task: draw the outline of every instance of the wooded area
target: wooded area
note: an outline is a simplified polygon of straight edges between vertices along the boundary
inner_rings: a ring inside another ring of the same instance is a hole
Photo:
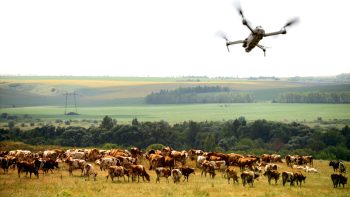
[[[117,124],[117,122],[106,116],[99,127],[92,127],[88,128],[78,127],[64,127],[45,126],[26,131],[23,131],[18,128],[8,129],[0,129],[0,141],[8,140],[17,141],[21,141],[29,144],[38,145],[48,144],[53,145],[81,147],[99,147],[103,148],[124,147],[136,146],[143,149],[161,144],[169,146],[179,150],[194,148],[210,151],[239,152],[252,154],[273,153],[278,153],[282,155],[292,154],[311,155],[318,159],[337,159],[350,160],[350,130],[348,125],[340,129],[334,128],[310,127],[296,122],[290,123],[285,123],[262,120],[247,123],[244,116],[234,120],[224,121],[207,121],[203,122],[187,121],[177,124],[171,125],[164,121],[150,122],[140,122],[134,118],[131,124],[121,125]]]

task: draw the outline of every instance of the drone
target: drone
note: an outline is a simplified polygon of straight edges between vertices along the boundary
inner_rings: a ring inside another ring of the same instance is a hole
[[[264,46],[259,44],[260,40],[261,40],[265,37],[271,36],[275,36],[281,34],[285,34],[287,33],[286,28],[294,24],[295,24],[300,20],[297,18],[295,18],[289,21],[283,26],[281,30],[273,32],[267,33],[265,33],[265,31],[261,26],[257,26],[254,30],[244,16],[242,8],[238,5],[236,8],[238,12],[241,16],[243,25],[247,27],[250,31],[251,32],[249,36],[246,39],[242,40],[233,41],[229,41],[226,35],[222,33],[219,36],[226,40],[226,46],[229,53],[229,47],[230,45],[239,44],[243,44],[242,47],[246,49],[245,50],[247,53],[257,46],[259,48],[264,52],[264,56],[266,56],[266,51],[267,47]]]

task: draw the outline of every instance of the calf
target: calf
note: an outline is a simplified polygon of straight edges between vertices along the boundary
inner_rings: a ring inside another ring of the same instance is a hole
[[[270,183],[273,178],[275,180],[275,184],[277,184],[277,182],[280,176],[280,173],[276,170],[267,170],[266,172],[265,170],[264,176],[267,176],[269,184],[272,184]]]
[[[84,167],[84,176],[87,177],[88,181],[90,177],[91,174],[93,177],[95,182],[96,180],[97,173],[96,173],[92,164],[86,164]]]
[[[116,177],[117,177],[119,181],[119,177],[123,177],[125,183],[125,176],[124,178],[125,172],[125,168],[122,166],[110,166],[108,169],[108,174],[106,178],[108,179],[110,175],[112,181],[115,181],[113,180],[115,176]]]
[[[339,185],[339,188],[342,183],[343,187],[344,189],[344,185],[347,184],[347,177],[346,177],[342,174],[332,174],[331,177],[331,179],[333,183],[334,188],[337,188]]]
[[[172,171],[171,172],[174,183],[176,183],[180,182],[180,181],[182,174],[180,170],[178,169],[172,169]]]
[[[184,177],[184,181],[183,179],[184,182],[187,178],[187,183],[188,181],[188,179],[189,175],[193,173],[194,174],[195,174],[195,170],[194,168],[186,167],[181,167],[180,170],[182,173]]]
[[[225,173],[226,171],[226,176],[228,180],[228,185],[230,182],[231,177],[233,181],[233,183],[235,183],[237,182],[238,184],[238,177],[237,172],[236,172],[234,167],[233,166],[229,166],[226,170]]]
[[[160,182],[160,177],[165,177],[167,181],[168,182],[169,182],[168,177],[171,176],[171,170],[167,168],[161,167],[157,167],[155,171],[156,171],[157,179],[156,178],[156,183],[159,182]]]

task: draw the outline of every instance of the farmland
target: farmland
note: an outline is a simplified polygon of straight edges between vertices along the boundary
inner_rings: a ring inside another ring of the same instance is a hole
[[[144,121],[151,121],[164,120],[173,123],[187,121],[187,120],[202,121],[208,120],[215,121],[227,120],[236,118],[243,116],[249,121],[260,119],[289,122],[293,121],[310,122],[314,121],[320,117],[324,120],[343,119],[350,119],[350,104],[289,104],[267,103],[253,103],[249,104],[210,104],[154,105],[133,105],[111,106],[89,107],[79,107],[77,112],[81,115],[73,116],[67,116],[63,115],[64,111],[64,107],[60,106],[40,106],[30,107],[4,108],[0,109],[1,113],[15,114],[21,116],[26,114],[30,116],[34,119],[48,120],[53,121],[57,119],[66,120],[64,119],[89,120],[100,120],[106,115],[110,116],[120,122],[128,123],[134,118]],[[74,111],[74,107],[69,109]]]
[[[213,179],[206,177],[202,177],[200,169],[196,168],[195,175],[190,175],[189,182],[181,182],[177,184],[173,183],[171,177],[169,177],[170,183],[167,183],[165,179],[161,178],[160,183],[155,183],[156,177],[155,171],[148,171],[148,162],[142,161],[151,177],[150,183],[141,181],[140,183],[124,182],[123,179],[112,181],[110,179],[106,180],[107,173],[98,169],[95,165],[98,173],[97,180],[90,179],[90,181],[85,181],[85,178],[80,177],[80,170],[73,171],[74,177],[69,176],[66,164],[60,164],[60,169],[44,176],[40,170],[39,179],[26,177],[22,174],[20,179],[17,175],[17,171],[9,170],[9,174],[0,174],[0,196],[98,196],[136,196],[226,196],[303,196],[307,197],[318,196],[350,196],[350,189],[348,185],[343,188],[333,188],[330,176],[333,172],[332,168],[328,166],[328,161],[318,160],[314,162],[315,168],[319,170],[320,174],[308,174],[303,172],[307,177],[305,183],[300,187],[287,185],[283,187],[280,179],[277,185],[273,184],[269,185],[266,177],[262,176],[258,180],[254,182],[254,187],[246,186],[244,188],[240,179],[238,184],[228,184],[226,179],[223,178],[220,172],[217,172],[217,176]],[[279,171],[292,170],[284,164],[278,164],[280,168]],[[189,166],[195,166],[194,162],[188,161]],[[345,165],[349,168],[349,162]]]

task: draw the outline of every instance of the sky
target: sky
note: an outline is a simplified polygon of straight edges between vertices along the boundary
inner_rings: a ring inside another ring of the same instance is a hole
[[[272,76],[282,77],[303,76],[329,76],[350,72],[349,48],[350,40],[350,29],[348,21],[350,17],[349,2],[345,0],[282,0],[241,0],[240,4],[247,19],[253,27],[262,26],[266,32],[277,31],[291,18],[298,17],[301,21],[296,25],[289,28],[287,34],[274,37],[266,37],[259,43],[268,47],[265,58],[260,48],[255,48],[248,54],[241,45],[230,46],[230,52],[227,51],[224,40],[217,36],[217,32],[225,32],[231,41],[246,39],[250,32],[242,23],[241,19],[234,6],[239,1],[229,0],[107,0],[100,1],[84,0],[14,0],[12,1],[0,1],[0,75],[67,75],[90,76],[138,76],[169,77],[190,76],[229,77]]]

